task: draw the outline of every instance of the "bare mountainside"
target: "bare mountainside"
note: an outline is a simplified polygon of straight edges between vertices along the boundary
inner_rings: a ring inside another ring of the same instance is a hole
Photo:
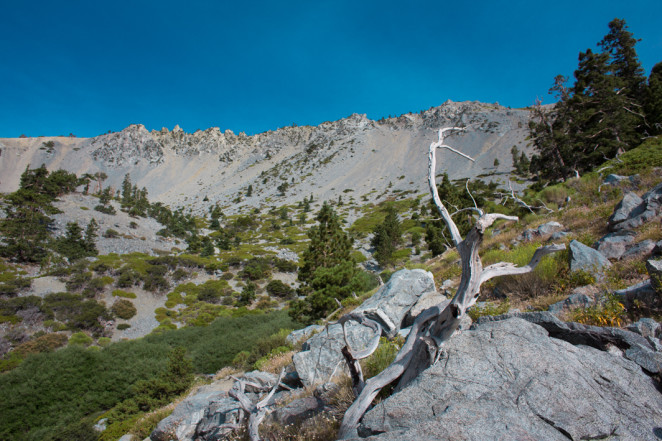
[[[122,131],[91,138],[52,137],[0,139],[0,191],[9,192],[18,188],[20,175],[27,166],[36,167],[44,163],[51,170],[61,168],[78,174],[104,172],[109,177],[103,184],[119,188],[124,175],[129,173],[134,184],[147,188],[151,200],[160,201],[173,207],[187,207],[198,213],[216,202],[234,212],[242,207],[294,203],[312,194],[317,200],[332,199],[340,196],[376,200],[390,184],[391,190],[426,192],[426,154],[429,143],[436,138],[436,129],[451,125],[464,125],[468,131],[453,138],[453,145],[475,159],[474,163],[449,152],[441,152],[438,172],[447,171],[451,178],[473,177],[490,172],[511,170],[511,146],[526,150],[530,111],[474,102],[447,102],[438,107],[377,122],[357,113],[343,119],[314,126],[293,126],[249,136],[213,128],[186,133],[178,127],[149,132],[143,125],[132,125]],[[501,163],[498,171],[493,166],[495,157]]]

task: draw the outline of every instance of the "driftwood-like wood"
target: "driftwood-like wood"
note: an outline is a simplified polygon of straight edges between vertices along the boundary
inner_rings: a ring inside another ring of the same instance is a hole
[[[282,369],[278,379],[266,397],[259,401],[257,404],[253,404],[244,392],[247,382],[236,379],[237,383],[237,387],[230,390],[227,394],[238,401],[241,408],[248,416],[248,434],[251,441],[260,441],[259,430],[259,426],[264,418],[271,412],[271,399],[281,383],[285,370]],[[241,417],[238,425],[227,426],[229,428],[235,428],[243,422],[244,417]]]
[[[439,129],[437,141],[430,144],[428,155],[428,184],[433,201],[450,234],[453,245],[457,248],[461,260],[462,272],[460,283],[454,297],[443,310],[437,305],[421,313],[415,321],[405,343],[398,353],[393,363],[379,374],[368,380],[354,402],[346,412],[342,422],[338,437],[342,439],[357,437],[357,430],[360,420],[368,409],[381,389],[395,381],[399,381],[395,391],[402,389],[422,372],[438,360],[443,345],[456,331],[468,308],[474,305],[479,294],[481,284],[494,277],[527,273],[533,270],[544,255],[565,249],[565,244],[547,246],[539,248],[526,266],[518,267],[511,263],[502,262],[483,268],[478,252],[486,230],[498,219],[517,221],[518,217],[499,214],[481,214],[471,230],[464,239],[438,194],[435,179],[437,148],[445,148],[472,161],[474,159],[443,143],[446,132],[465,130],[459,127]]]
[[[357,314],[351,313],[341,317],[338,323],[342,325],[345,346],[340,350],[347,364],[352,382],[352,388],[356,397],[364,390],[365,382],[359,360],[366,358],[372,354],[376,350],[379,345],[380,338],[382,331],[381,325],[377,322],[368,318],[363,314]],[[366,349],[359,351],[353,351],[347,337],[346,324],[350,321],[355,321],[363,325],[371,328],[375,333],[375,335]]]

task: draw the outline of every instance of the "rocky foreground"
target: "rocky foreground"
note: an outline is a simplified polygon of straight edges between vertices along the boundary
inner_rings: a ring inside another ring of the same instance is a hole
[[[589,439],[654,440],[662,439],[662,395],[659,388],[662,371],[662,325],[647,317],[623,329],[583,325],[559,320],[566,310],[602,301],[588,285],[543,312],[512,312],[499,316],[483,316],[473,323],[467,316],[458,333],[446,343],[439,361],[404,388],[381,401],[365,414],[357,434],[364,440],[585,440]],[[347,372],[341,350],[346,345],[341,324],[333,323],[326,326],[315,325],[289,334],[288,341],[303,344],[279,377],[272,373],[256,371],[219,379],[196,390],[176,406],[172,414],[160,422],[148,439],[153,441],[178,440],[214,441],[226,439],[247,421],[246,414],[266,414],[261,427],[264,435],[286,428],[302,430],[342,417],[337,404],[347,392]],[[629,253],[645,260],[650,278],[635,286],[613,293],[627,303],[656,301],[662,288],[662,244],[610,241],[614,233],[627,239],[631,230],[645,223],[659,222],[662,215],[662,183],[640,198],[627,193],[610,218],[610,233],[591,247],[574,240],[569,245],[570,270],[590,271],[598,278],[611,261]],[[448,302],[445,282],[437,292],[432,274],[421,269],[397,271],[376,293],[353,311],[380,323],[383,337],[406,336],[415,318],[428,307]],[[353,350],[364,349],[375,336],[372,329],[352,322],[346,325],[347,339]],[[563,225],[548,223],[524,232],[517,240],[563,237]]]
[[[514,313],[496,317],[485,317],[472,324],[464,323],[464,329],[447,344],[439,361],[408,386],[380,403],[365,415],[358,434],[372,440],[543,440],[591,439],[656,440],[662,435],[662,396],[659,391],[659,376],[662,371],[662,326],[653,320],[643,319],[628,329],[602,328],[563,322],[548,312]],[[326,328],[312,327],[293,333],[290,338],[307,340],[277,387],[277,375],[256,371],[238,377],[248,396],[255,404],[275,385],[278,390],[269,401],[271,413],[264,424],[300,425],[317,415],[334,412],[334,394],[340,389],[335,383],[344,375],[340,350],[344,344],[340,325],[334,324]],[[241,420],[242,406],[233,396],[226,378],[199,389],[178,405],[172,415],[162,421],[151,435],[150,440],[221,440]],[[440,295],[433,291],[432,274],[421,270],[401,270],[360,308],[366,315],[386,317],[399,327],[411,319],[411,315],[434,296],[437,301]],[[372,337],[372,330],[356,324],[348,328],[351,344],[358,348]],[[306,396],[303,386],[314,389],[314,396]]]

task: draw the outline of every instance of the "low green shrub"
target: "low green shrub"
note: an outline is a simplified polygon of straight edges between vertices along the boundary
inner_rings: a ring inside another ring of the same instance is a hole
[[[134,299],[137,297],[135,293],[126,291],[120,289],[116,289],[111,292],[114,297],[118,297],[130,299]]]
[[[605,298],[603,302],[587,308],[578,308],[573,311],[571,316],[571,320],[580,323],[589,325],[611,327],[620,327],[626,315],[626,309],[617,296],[613,294],[609,294]]]
[[[72,334],[69,340],[68,344],[71,345],[79,345],[85,347],[86,347],[92,344],[94,340],[86,334],[83,332],[79,332]]]
[[[128,320],[135,316],[137,312],[137,310],[131,301],[124,299],[117,300],[112,306],[111,310],[114,315],[122,319]]]
[[[506,299],[496,304],[492,302],[486,302],[481,306],[476,305],[472,307],[467,311],[472,320],[476,320],[482,316],[495,316],[504,314],[508,312],[510,308],[510,303],[507,297]]]

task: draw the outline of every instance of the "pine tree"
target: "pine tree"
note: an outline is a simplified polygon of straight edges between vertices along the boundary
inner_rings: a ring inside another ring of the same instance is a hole
[[[644,107],[650,134],[653,135],[662,134],[662,62],[658,62],[652,69],[644,95]]]
[[[376,227],[371,244],[375,249],[375,258],[382,266],[392,262],[392,255],[395,251],[402,241],[402,236],[401,225],[398,217],[397,212],[393,206],[389,206],[384,221]]]
[[[305,283],[309,281],[316,270],[321,267],[327,268],[335,266],[342,262],[351,260],[350,255],[353,241],[350,238],[342,229],[339,218],[331,206],[325,202],[322,207],[316,218],[318,225],[311,228],[308,232],[310,240],[308,248],[303,255],[303,263],[300,268],[298,276],[299,281]]]
[[[124,177],[122,184],[122,205],[127,206],[131,205],[132,199],[132,186],[129,173],[127,173]]]
[[[636,40],[628,30],[624,20],[614,19],[609,25],[609,32],[598,44],[602,51],[597,53],[589,49],[580,53],[578,67],[574,74],[575,82],[571,88],[565,88],[563,76],[557,76],[550,93],[556,92],[560,101],[553,110],[544,110],[539,102],[534,109],[534,118],[530,125],[531,137],[538,152],[530,168],[545,178],[562,179],[588,169],[639,144],[645,127],[642,103],[645,95],[645,78],[635,50]]]
[[[98,224],[93,217],[88,224],[85,231],[84,242],[84,246],[85,250],[88,255],[97,255],[98,251],[96,247],[96,241],[98,228]]]
[[[351,256],[352,239],[342,230],[338,217],[329,204],[324,203],[317,217],[318,224],[310,229],[308,233],[310,240],[309,246],[303,255],[303,263],[299,269],[298,279],[302,282],[297,294],[306,298],[299,300],[293,300],[290,304],[290,316],[302,323],[308,324],[327,315],[336,308],[336,300],[341,300],[355,293],[362,292],[373,287],[371,277],[359,270]]]
[[[47,215],[55,211],[50,204],[51,198],[31,190],[22,188],[4,198],[10,204],[5,208],[6,217],[0,221],[0,233],[2,233],[4,243],[0,245],[0,254],[12,260],[20,262],[38,262],[46,256],[46,243],[49,237],[48,227],[52,223],[52,219]]]

